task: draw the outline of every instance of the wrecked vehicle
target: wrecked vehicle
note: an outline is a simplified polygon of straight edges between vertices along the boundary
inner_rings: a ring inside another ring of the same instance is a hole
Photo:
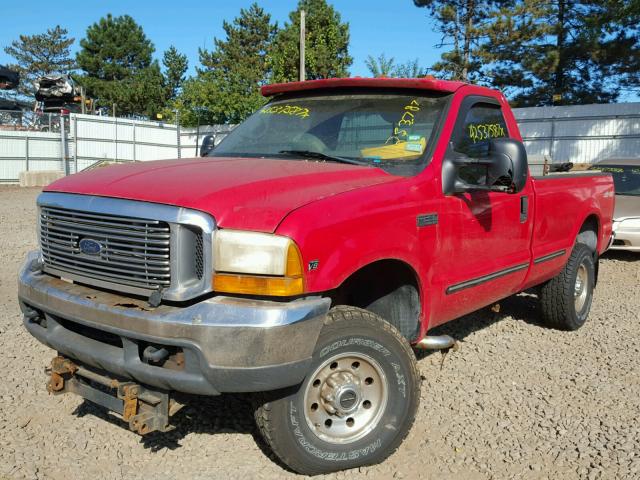
[[[424,79],[325,79],[265,86],[262,91],[271,100],[214,147],[210,138],[203,143],[202,158],[127,164],[72,175],[47,186],[38,199],[39,250],[30,253],[19,275],[19,299],[29,333],[58,352],[51,365],[48,389],[54,393],[73,392],[118,414],[140,434],[169,428],[171,415],[179,408],[173,391],[212,396],[230,392],[259,392],[255,418],[266,441],[283,462],[298,473],[316,474],[381,462],[397,448],[409,432],[418,408],[421,381],[413,348],[452,348],[454,338],[428,335],[432,328],[532,287],[538,287],[542,317],[551,327],[575,331],[587,321],[596,283],[599,257],[611,238],[614,193],[611,175],[595,172],[559,174],[536,178],[529,174],[525,149],[508,103],[500,92],[459,82]]]

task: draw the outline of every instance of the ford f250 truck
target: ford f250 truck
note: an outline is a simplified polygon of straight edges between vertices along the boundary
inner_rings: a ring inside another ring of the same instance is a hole
[[[121,415],[138,433],[169,429],[171,415],[180,407],[174,392],[214,396],[229,392],[257,392],[256,422],[267,443],[284,463],[297,472],[315,474],[380,462],[399,446],[412,426],[420,397],[420,380],[413,348],[451,348],[455,341],[447,336],[429,336],[429,329],[535,286],[544,320],[552,327],[576,331],[587,319],[597,278],[599,256],[607,247],[611,236],[614,193],[611,175],[594,172],[531,177],[517,125],[503,94],[486,88],[434,79],[351,79],[321,80],[265,86],[261,92],[270,100],[215,147],[205,140],[200,158],[127,164],[71,175],[48,186],[38,198],[39,250],[30,254],[19,275],[19,299],[28,332],[58,352],[50,367],[49,392],[74,392]]]

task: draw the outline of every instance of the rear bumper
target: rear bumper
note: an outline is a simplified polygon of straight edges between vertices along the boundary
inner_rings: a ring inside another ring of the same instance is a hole
[[[19,301],[24,314],[24,325],[31,334],[43,343],[63,354],[89,366],[104,370],[114,375],[166,390],[209,395],[230,392],[265,391],[298,384],[305,377],[324,317],[330,306],[330,299],[317,298],[283,302],[260,301],[219,296],[186,306],[163,305],[152,309],[146,301],[123,296],[64,281],[41,272],[37,267],[38,252],[31,252],[19,274]],[[162,347],[183,354],[181,368],[160,366],[144,360],[142,352],[147,346]]]

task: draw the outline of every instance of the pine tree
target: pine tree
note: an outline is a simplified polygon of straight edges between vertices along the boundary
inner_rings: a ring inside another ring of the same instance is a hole
[[[414,0],[415,6],[426,8],[436,23],[435,30],[441,34],[441,41],[435,48],[449,47],[441,56],[441,60],[432,66],[433,71],[448,79],[483,83],[481,69],[482,65],[480,50],[486,36],[487,23],[497,2],[492,1],[467,0]]]
[[[268,79],[268,54],[278,26],[271,23],[271,16],[254,3],[247,9],[240,9],[240,15],[231,22],[223,22],[226,39],[214,39],[214,51],[200,50],[201,67],[197,69],[197,77],[185,82],[182,93],[176,102],[176,106],[181,112],[183,122],[188,125],[199,123],[237,123],[261,106],[266,101],[261,95],[259,89]]]
[[[74,62],[70,56],[70,47],[74,42],[75,38],[69,38],[67,29],[57,26],[42,34],[30,35],[20,35],[18,39],[3,49],[7,54],[15,59],[16,64],[6,65],[12,70],[17,71],[20,75],[20,84],[17,91],[21,94],[31,96],[35,95],[34,81],[40,77],[51,73],[69,74],[74,67]]]
[[[185,80],[185,75],[188,68],[188,63],[187,56],[179,53],[177,49],[172,45],[168,50],[164,52],[163,59],[163,64],[165,68],[165,82],[167,89],[167,94],[168,100],[172,100],[176,98]]]
[[[111,109],[115,103],[117,115],[143,115],[152,116],[162,108],[166,99],[166,91],[163,78],[157,61],[152,61],[152,55],[155,49],[152,43],[146,36],[142,28],[128,15],[116,17],[109,14],[87,29],[86,37],[80,41],[81,49],[77,55],[78,66],[85,74],[78,79],[86,88],[89,96],[97,99],[97,104]]]
[[[303,8],[306,12],[305,63],[307,79],[314,79],[336,77],[344,77],[348,75],[348,69],[353,60],[348,51],[349,43],[349,25],[341,21],[340,14],[324,0],[300,0],[296,10],[290,13],[289,22],[285,24],[276,37],[271,57],[273,80],[277,82],[296,81],[299,77],[299,61],[300,55],[299,46],[300,12]]]
[[[489,29],[489,40],[483,48],[483,57],[487,63],[485,69],[494,86],[505,89],[517,106],[534,106],[597,103],[605,103],[617,100],[623,85],[632,85],[638,78],[640,15],[629,8],[631,4],[622,0],[554,0],[542,3],[532,0],[514,0],[506,3],[495,15],[495,20]]]

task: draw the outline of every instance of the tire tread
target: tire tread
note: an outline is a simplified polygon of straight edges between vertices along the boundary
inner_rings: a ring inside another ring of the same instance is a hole
[[[565,266],[561,272],[542,286],[540,293],[540,303],[542,315],[545,322],[548,326],[561,330],[577,330],[583,324],[576,321],[573,309],[573,293],[575,280],[573,277],[579,266],[581,260],[585,254],[591,255],[591,251],[585,244],[577,243],[574,247],[568,260]]]

